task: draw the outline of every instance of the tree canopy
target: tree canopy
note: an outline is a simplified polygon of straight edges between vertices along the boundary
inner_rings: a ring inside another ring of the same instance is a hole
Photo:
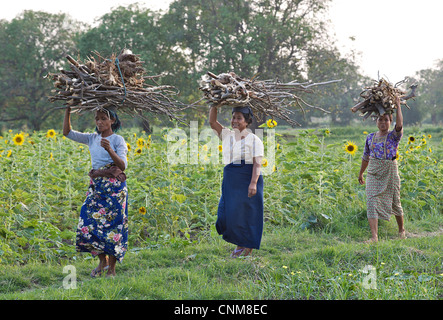
[[[148,72],[153,75],[163,74],[159,81],[179,87],[181,100],[192,103],[201,97],[198,87],[201,77],[208,71],[219,73],[233,71],[246,78],[274,79],[318,82],[342,78],[341,82],[318,88],[318,94],[309,96],[308,102],[329,110],[333,122],[346,124],[356,118],[348,110],[355,104],[362,87],[369,85],[372,80],[364,77],[352,56],[345,57],[339,52],[333,39],[327,36],[327,26],[323,19],[327,12],[329,0],[227,0],[223,1],[205,0],[177,0],[172,2],[165,13],[150,10],[136,4],[125,7],[121,6],[100,17],[94,27],[75,21],[67,14],[51,14],[43,12],[25,11],[11,21],[0,21],[0,126],[15,127],[25,126],[36,130],[59,122],[59,115],[51,111],[54,106],[47,101],[53,85],[43,77],[48,73],[55,72],[65,64],[67,54],[84,58],[96,51],[105,56],[127,48],[140,55]],[[441,105],[443,97],[443,64],[441,60],[436,69],[422,70],[410,79],[419,83],[420,98],[410,104],[414,121],[427,119],[428,113],[433,124],[442,120]],[[308,123],[310,119],[309,114],[304,121]],[[313,115],[322,116],[314,111]]]

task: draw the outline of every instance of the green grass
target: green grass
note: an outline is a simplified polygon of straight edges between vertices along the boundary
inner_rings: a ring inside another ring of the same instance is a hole
[[[265,227],[261,250],[255,251],[251,257],[233,260],[228,257],[234,246],[223,241],[214,230],[223,169],[222,164],[171,165],[166,161],[167,143],[164,135],[168,129],[157,130],[151,137],[133,130],[121,132],[131,147],[127,172],[129,191],[129,251],[124,260],[117,268],[118,277],[93,279],[88,276],[97,263],[89,254],[78,255],[75,251],[75,230],[87,187],[90,159],[87,149],[57,134],[56,138],[46,138],[46,131],[24,136],[24,145],[13,145],[13,137],[18,133],[10,131],[0,141],[0,299],[268,299],[442,299],[443,197],[443,131],[440,127],[408,128],[400,146],[399,172],[402,180],[401,199],[409,238],[401,241],[396,239],[397,229],[395,220],[379,222],[379,244],[363,244],[370,236],[366,215],[365,188],[356,182],[365,138],[363,131],[374,132],[374,127],[361,127],[331,128],[329,135],[324,129],[294,130],[277,127],[275,164],[277,171],[264,177]],[[63,267],[71,264],[76,268],[77,289],[67,290],[63,288]],[[377,289],[367,289],[363,284],[368,274],[361,271],[370,265],[375,267]],[[343,151],[344,142],[353,140],[359,148],[354,158]],[[137,140],[142,137],[151,144],[137,153]],[[408,144],[409,135],[416,138],[415,144]],[[270,146],[265,138],[265,155]]]
[[[170,242],[129,252],[122,263],[117,266],[117,276],[113,278],[102,277],[93,279],[88,275],[97,262],[85,255],[57,263],[52,262],[46,263],[33,262],[23,266],[6,266],[0,270],[0,299],[97,299],[102,300],[131,299],[198,299],[203,300],[226,299],[420,299],[432,300],[443,298],[443,277],[441,249],[443,245],[443,236],[441,232],[430,235],[424,234],[420,237],[413,237],[403,240],[396,239],[395,232],[389,232],[386,238],[377,244],[367,244],[321,232],[314,233],[288,227],[284,228],[266,228],[261,249],[254,251],[251,257],[233,259],[228,256],[234,247],[213,234],[197,243],[190,244]],[[68,275],[63,273],[63,267],[70,264],[76,267],[77,289],[63,289],[63,279]],[[362,283],[368,274],[361,271],[370,264],[376,268],[376,289],[365,288]]]

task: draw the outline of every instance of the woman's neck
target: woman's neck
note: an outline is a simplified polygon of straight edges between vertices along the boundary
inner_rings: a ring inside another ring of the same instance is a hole
[[[249,133],[249,132],[248,128],[243,129],[245,130],[240,131],[240,130],[236,128],[234,129],[236,140],[244,139]]]
[[[112,135],[113,133],[113,131],[112,130],[108,130],[106,131],[100,132],[101,137],[108,137]]]

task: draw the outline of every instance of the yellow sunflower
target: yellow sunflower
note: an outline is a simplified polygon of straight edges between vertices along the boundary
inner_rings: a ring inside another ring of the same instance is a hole
[[[267,159],[263,158],[262,161],[262,165],[263,167],[267,167],[268,163]]]
[[[414,143],[415,141],[415,137],[411,136],[409,136],[408,141],[408,145],[410,143]]]
[[[13,139],[14,144],[18,145],[22,145],[24,142],[24,135],[20,133],[21,134],[16,134]]]
[[[131,145],[128,143],[126,143],[128,151],[132,150],[131,149]]]
[[[139,209],[139,213],[143,215],[145,215],[147,211],[145,207],[140,207]]]
[[[137,147],[135,151],[135,154],[141,154],[142,152],[142,148],[138,147]]]
[[[222,145],[219,145],[218,148],[219,152],[222,152],[223,150]]]
[[[275,120],[271,119],[270,118],[267,122],[267,126],[270,128],[275,128],[273,127],[277,126],[277,122]]]
[[[137,141],[137,145],[139,148],[143,148],[145,144],[145,140],[143,138],[139,138]]]
[[[52,129],[51,129],[47,131],[47,133],[46,137],[49,138],[54,138],[56,136],[56,132]]]
[[[358,149],[357,145],[354,144],[356,143],[349,141],[344,145],[344,147],[345,151],[353,156]]]

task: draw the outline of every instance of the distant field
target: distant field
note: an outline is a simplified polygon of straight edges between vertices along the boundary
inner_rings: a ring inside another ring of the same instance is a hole
[[[95,299],[386,299],[436,299],[442,296],[442,275],[441,263],[443,219],[442,204],[443,156],[442,129],[437,127],[407,128],[399,150],[399,167],[402,184],[402,202],[409,239],[397,241],[395,221],[380,223],[380,244],[371,246],[362,244],[370,236],[367,224],[364,187],[359,185],[357,179],[366,132],[374,131],[374,126],[366,128],[347,127],[342,128],[293,129],[276,127],[274,144],[269,129],[264,129],[265,155],[267,159],[265,181],[265,230],[262,247],[249,258],[234,260],[228,258],[232,246],[220,240],[213,228],[215,222],[223,170],[221,161],[216,164],[206,163],[210,159],[221,158],[221,154],[202,140],[198,144],[199,159],[197,164],[171,164],[166,160],[168,154],[167,129],[156,129],[152,135],[132,130],[120,132],[130,146],[128,175],[130,234],[130,251],[122,264],[117,267],[118,276],[111,282],[107,279],[88,280],[88,275],[94,264],[88,254],[80,255],[75,252],[75,230],[79,213],[89,182],[90,159],[87,147],[63,138],[59,131],[27,133],[7,132],[0,141],[0,298]],[[76,266],[81,287],[76,290],[64,290],[61,283],[63,279],[62,267],[70,264]],[[367,273],[360,271],[370,264],[376,268],[378,290],[366,290],[362,284]],[[343,149],[351,140],[358,148],[353,156]],[[187,138],[178,142],[190,147],[193,142]],[[169,283],[154,290],[155,283]]]

